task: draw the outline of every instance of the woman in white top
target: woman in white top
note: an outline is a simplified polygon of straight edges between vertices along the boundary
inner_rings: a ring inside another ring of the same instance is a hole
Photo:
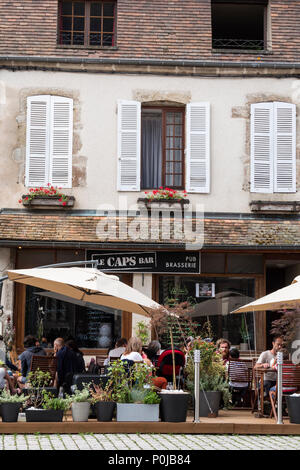
[[[133,337],[129,339],[129,340],[124,353],[122,354],[121,359],[122,360],[131,360],[135,362],[143,362],[142,351],[142,344],[141,340],[135,337]]]

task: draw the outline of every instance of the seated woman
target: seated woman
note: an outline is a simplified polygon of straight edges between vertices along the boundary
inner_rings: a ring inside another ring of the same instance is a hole
[[[0,361],[0,392],[4,389],[8,388],[12,395],[13,394],[17,393],[17,391],[14,387],[13,384],[13,380],[9,375],[7,372],[5,365],[3,361]]]
[[[121,357],[121,360],[130,360],[136,362],[143,362],[149,366],[153,367],[151,360],[147,356],[142,350],[142,343],[140,339],[133,337],[129,339],[129,340],[125,351]],[[165,389],[167,385],[167,380],[162,377],[152,377],[152,381],[154,386],[160,389]]]
[[[148,345],[144,353],[146,356],[156,368],[157,365],[157,361],[159,356],[161,352],[161,345],[159,341],[155,340],[152,340]]]
[[[130,360],[136,362],[143,362],[142,351],[142,344],[141,340],[135,337],[131,337],[128,342],[124,352],[121,356],[120,360]]]

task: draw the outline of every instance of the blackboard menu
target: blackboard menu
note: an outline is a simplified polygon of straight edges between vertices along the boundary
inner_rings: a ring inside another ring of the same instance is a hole
[[[114,316],[100,310],[89,310],[87,313],[87,328],[86,332],[88,341],[95,344],[95,347],[103,348],[107,348],[111,347],[113,341],[114,329]]]

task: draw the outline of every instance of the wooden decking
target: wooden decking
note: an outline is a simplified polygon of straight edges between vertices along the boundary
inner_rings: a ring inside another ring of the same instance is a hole
[[[33,434],[37,432],[48,434],[104,433],[114,434],[115,433],[150,433],[195,434],[229,434],[294,435],[300,435],[300,425],[296,424],[290,424],[288,418],[284,418],[284,425],[277,425],[275,419],[265,418],[257,418],[247,410],[243,411],[239,410],[224,411],[222,410],[217,418],[200,418],[200,423],[193,423],[193,416],[189,416],[185,423],[148,422],[99,422],[95,420],[90,420],[87,422],[73,422],[71,417],[67,415],[67,420],[60,423],[28,423],[24,422],[10,423],[4,423],[0,422],[0,434]]]

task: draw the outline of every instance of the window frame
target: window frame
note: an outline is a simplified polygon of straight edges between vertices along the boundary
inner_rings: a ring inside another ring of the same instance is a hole
[[[186,171],[185,167],[186,163],[185,155],[186,135],[185,137],[186,128],[185,124],[186,116],[186,106],[149,106],[145,105],[141,107],[141,133],[142,131],[142,117],[144,109],[151,110],[157,110],[162,111],[162,187],[169,187],[178,190],[184,190],[186,186]],[[172,186],[166,184],[166,162],[167,164],[166,155],[166,116],[167,112],[181,112],[182,116],[182,147],[181,151],[182,157],[181,161],[182,165],[182,186]],[[144,160],[141,147],[141,155],[140,186],[140,190],[144,191],[155,190],[160,188],[144,188],[142,184],[143,165]]]
[[[269,37],[268,32],[269,0],[211,0],[211,37],[212,51],[216,53],[225,52],[229,53],[232,52],[239,53],[237,52],[246,53],[266,53],[269,49],[269,45],[268,41]],[[213,38],[212,19],[212,8],[213,4],[217,4],[246,5],[252,5],[250,6],[260,5],[264,7],[263,12],[263,46],[261,49],[236,47],[220,47],[213,45],[214,37]]]
[[[61,41],[61,35],[63,31],[61,26],[62,16],[62,5],[66,0],[60,0],[58,5],[57,28],[57,48],[88,49],[117,49],[117,0],[100,0],[101,4],[108,3],[113,3],[114,5],[113,27],[112,40],[112,45],[89,45],[90,23],[90,10],[91,4],[96,2],[96,0],[85,0],[84,27],[84,44],[63,44]],[[103,16],[102,18],[102,27],[100,31],[101,38],[103,35]],[[69,0],[73,3],[79,2],[83,0]]]

